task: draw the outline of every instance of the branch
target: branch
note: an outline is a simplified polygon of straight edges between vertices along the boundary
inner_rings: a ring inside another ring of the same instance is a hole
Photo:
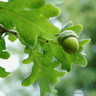
[[[3,35],[4,32],[7,32],[16,36],[17,38],[18,36],[18,32],[14,30],[9,30],[4,27],[4,26],[0,24],[0,31]]]

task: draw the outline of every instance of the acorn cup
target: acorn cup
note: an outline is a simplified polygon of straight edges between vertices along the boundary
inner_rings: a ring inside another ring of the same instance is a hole
[[[64,32],[60,33],[58,40],[59,44],[61,45],[65,52],[70,53],[68,54],[77,53],[75,52],[79,49],[79,45],[77,37],[78,39],[78,37],[74,31],[70,30],[65,30],[67,31],[62,31]]]

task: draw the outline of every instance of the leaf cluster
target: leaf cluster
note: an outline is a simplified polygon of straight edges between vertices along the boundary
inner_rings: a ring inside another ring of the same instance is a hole
[[[79,35],[82,31],[82,25],[75,25],[73,26],[72,22],[67,22],[69,23],[65,24],[61,31],[56,27],[51,24],[48,20],[51,16],[52,17],[60,15],[60,11],[58,8],[51,4],[46,4],[44,0],[29,0],[31,1],[25,0],[27,1],[21,0],[10,0],[8,3],[0,2],[0,23],[5,27],[10,30],[16,27],[15,31],[16,30],[18,31],[19,39],[22,43],[23,44],[26,46],[24,52],[30,56],[26,59],[22,61],[25,64],[29,64],[32,62],[34,63],[31,74],[22,82],[23,87],[24,86],[28,86],[32,84],[36,80],[38,80],[38,84],[39,82],[41,96],[45,96],[47,92],[48,93],[52,93],[52,89],[57,81],[59,76],[60,77],[63,76],[67,71],[69,72],[73,64],[79,65],[84,67],[87,65],[87,61],[83,55],[82,53],[83,51],[83,45],[89,42],[90,40],[91,39],[80,40],[80,38],[78,39],[79,41],[79,49],[76,54],[69,54],[65,52],[59,44],[56,36],[54,35],[57,34],[61,34],[59,33],[65,30],[71,30],[75,32],[79,37]],[[5,45],[4,38],[0,39],[0,58],[6,59],[9,57],[9,53],[5,51],[4,52],[1,50],[5,50]],[[0,73],[1,77],[4,77],[8,76],[5,74],[7,74],[4,69],[0,67]],[[13,37],[15,36],[10,35],[9,38],[12,42],[18,38]]]

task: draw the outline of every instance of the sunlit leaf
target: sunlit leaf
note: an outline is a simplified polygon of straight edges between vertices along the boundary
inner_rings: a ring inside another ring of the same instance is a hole
[[[27,46],[25,49],[25,52],[29,54],[29,55],[28,59],[26,59],[22,62],[24,63],[28,63],[28,60],[30,63],[30,61],[32,62],[33,60],[34,64],[32,68],[32,72],[29,77],[22,82],[23,87],[24,86],[28,86],[32,84],[35,80],[38,80],[40,88],[41,96],[47,95],[46,94],[47,92],[51,92],[51,89],[50,89],[54,84],[55,83],[56,83],[58,77],[62,76],[67,72],[62,72],[58,71],[55,69],[59,64],[59,62],[57,60],[53,61],[52,60],[52,56],[49,52],[48,52],[44,54],[39,52],[38,54],[38,47],[37,50],[33,50],[28,48]],[[45,59],[46,57],[47,61]],[[50,54],[50,56],[48,55]],[[48,48],[47,49],[48,51]]]
[[[16,27],[16,29],[19,33],[19,34],[24,40],[29,47],[32,48],[36,45],[37,39],[38,36],[42,36],[47,39],[51,39],[56,40],[55,35],[53,34],[61,32],[60,31],[60,30],[48,22],[47,19],[51,17],[58,16],[60,14],[60,10],[51,4],[47,4],[47,5],[44,4],[44,0],[33,0],[27,1],[27,0],[23,2],[23,0],[10,0],[8,3],[0,2],[0,23],[5,27],[9,29],[11,29],[15,27]],[[39,9],[38,7],[39,5]]]
[[[17,38],[17,37],[11,34],[10,33],[8,39],[12,42],[14,42]]]

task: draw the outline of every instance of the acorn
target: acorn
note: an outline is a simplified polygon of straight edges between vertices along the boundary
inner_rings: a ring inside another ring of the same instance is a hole
[[[59,35],[58,41],[60,45],[61,45],[65,52],[70,53],[68,54],[76,53],[76,52],[79,48],[78,37],[76,33],[74,31],[70,30],[65,30],[67,31],[64,31],[61,33]]]

